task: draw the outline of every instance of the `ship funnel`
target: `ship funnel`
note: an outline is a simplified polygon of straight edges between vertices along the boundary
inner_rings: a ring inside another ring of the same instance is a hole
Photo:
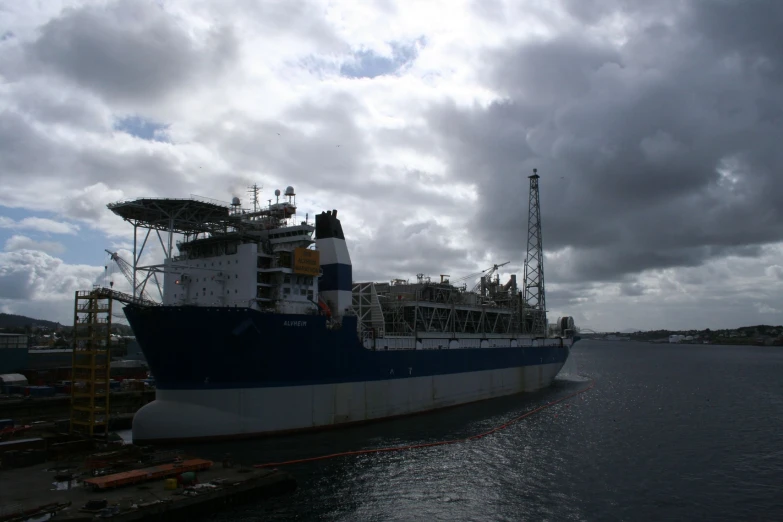
[[[332,210],[316,215],[315,224],[316,246],[320,253],[320,265],[322,272],[318,285],[320,297],[329,305],[333,316],[342,316],[352,305],[352,265],[340,221],[336,216],[337,210]]]

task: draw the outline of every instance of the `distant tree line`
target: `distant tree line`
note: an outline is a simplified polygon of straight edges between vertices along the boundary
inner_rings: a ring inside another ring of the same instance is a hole
[[[616,334],[627,336],[634,340],[645,341],[654,341],[667,339],[672,335],[679,335],[692,337],[695,341],[726,344],[748,344],[748,341],[757,342],[762,341],[766,344],[776,344],[770,341],[783,340],[783,326],[763,325],[747,326],[734,329],[711,329],[707,328],[700,330],[660,330],[640,331],[628,334]]]

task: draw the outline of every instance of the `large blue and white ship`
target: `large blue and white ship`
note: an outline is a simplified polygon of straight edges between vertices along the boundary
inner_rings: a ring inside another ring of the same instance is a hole
[[[133,442],[153,442],[227,438],[301,431],[407,415],[547,387],[562,368],[576,339],[572,318],[564,317],[548,326],[544,307],[530,307],[513,274],[504,284],[492,267],[475,280],[451,281],[443,276],[434,281],[420,273],[413,281],[397,279],[386,282],[353,282],[351,257],[336,209],[318,213],[313,221],[297,219],[294,188],[289,187],[266,206],[243,210],[237,197],[230,205],[198,199],[141,199],[111,204],[110,209],[134,225],[134,243],[137,228],[158,234],[166,255],[163,264],[136,268],[147,271],[147,280],[162,274],[161,304],[140,300],[123,308],[157,384],[156,399],[137,412],[133,421]],[[541,266],[539,290],[543,290],[543,270]]]

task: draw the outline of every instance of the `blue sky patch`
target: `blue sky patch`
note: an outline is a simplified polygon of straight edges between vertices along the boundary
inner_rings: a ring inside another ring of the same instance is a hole
[[[6,241],[14,235],[19,235],[27,237],[35,241],[57,242],[65,246],[65,251],[54,255],[69,264],[86,264],[96,266],[107,264],[108,256],[103,249],[110,248],[112,242],[104,233],[90,228],[86,224],[73,221],[65,221],[52,212],[33,212],[23,209],[0,206],[0,217],[10,218],[14,221],[19,222],[28,217],[44,218],[59,222],[66,222],[78,225],[80,229],[74,234],[67,234],[49,233],[29,228],[0,227],[0,251],[3,251]]]
[[[151,141],[169,142],[168,138],[164,132],[170,126],[166,124],[162,124],[136,116],[131,116],[117,120],[114,126],[115,130],[118,130],[139,138]]]
[[[425,44],[424,38],[420,38],[409,43],[390,42],[392,53],[391,57],[383,56],[371,51],[358,51],[353,54],[353,60],[342,65],[340,69],[340,75],[351,78],[371,78],[394,73],[407,64],[412,62],[418,57],[419,47]]]
[[[328,76],[340,73],[340,65],[334,60],[327,59],[321,56],[313,55],[309,55],[295,62],[296,66],[306,69],[309,73],[322,79]]]
[[[7,207],[0,205],[0,216],[4,216],[12,219],[16,221],[20,221],[27,217],[43,217],[47,218],[54,219],[51,215],[44,215],[48,213],[34,213],[23,208]]]

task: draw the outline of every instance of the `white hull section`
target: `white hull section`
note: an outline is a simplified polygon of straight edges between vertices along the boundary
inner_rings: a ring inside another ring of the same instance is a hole
[[[288,387],[215,390],[156,390],[156,400],[142,407],[135,415],[132,429],[134,442],[232,437],[310,429],[353,422],[359,422],[420,412],[518,393],[536,391],[550,384],[565,363],[561,362],[524,367],[455,374],[362,382]]]

